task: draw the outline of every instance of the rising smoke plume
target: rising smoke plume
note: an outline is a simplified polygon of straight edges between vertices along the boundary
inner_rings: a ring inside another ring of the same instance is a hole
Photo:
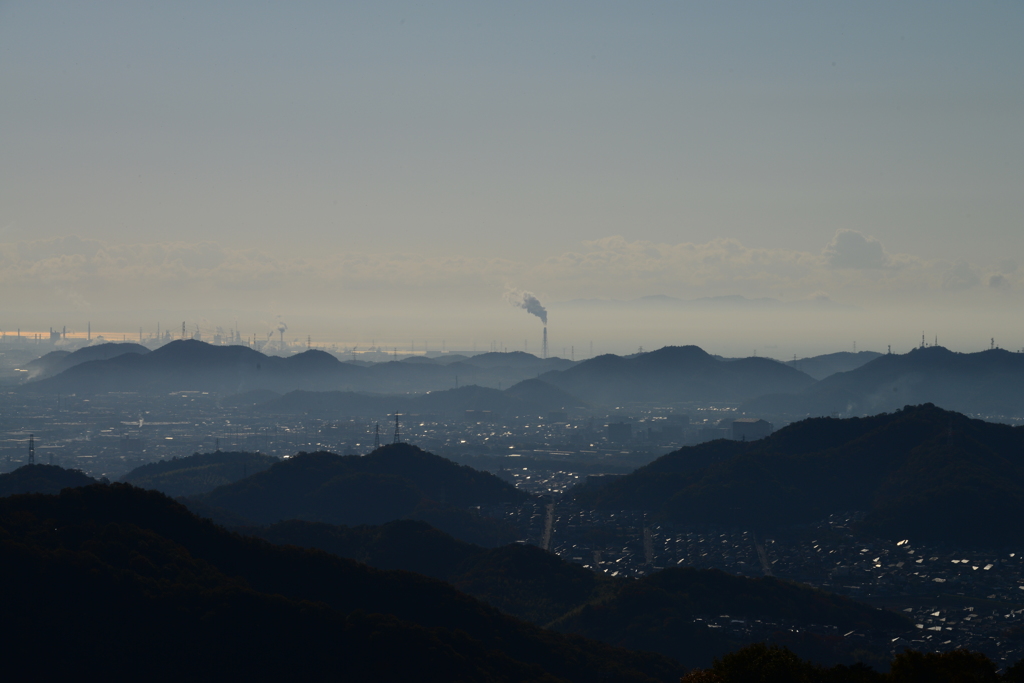
[[[540,318],[545,325],[547,324],[547,311],[539,301],[532,293],[509,287],[506,291],[505,295],[505,299],[514,306],[524,309],[528,312]]]

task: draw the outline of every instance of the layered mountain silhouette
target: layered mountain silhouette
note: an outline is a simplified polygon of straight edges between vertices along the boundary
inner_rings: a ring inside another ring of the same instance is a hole
[[[365,372],[365,368],[343,363],[324,351],[310,350],[287,358],[268,356],[243,346],[217,346],[194,340],[181,340],[171,342],[147,354],[129,353],[103,360],[93,360],[76,365],[55,376],[24,385],[23,390],[37,392],[65,392],[85,394],[118,391],[152,392],[201,391],[236,394],[257,389],[284,391],[300,386],[324,389],[336,387]]]
[[[641,650],[652,650],[676,659],[688,667],[711,665],[711,659],[765,637],[760,633],[744,640],[707,627],[706,623],[695,619],[729,614],[738,619],[757,619],[794,624],[828,624],[847,631],[855,629],[870,632],[906,632],[913,626],[901,616],[791,582],[731,576],[720,571],[673,567],[640,579],[610,577],[570,563],[536,547],[519,544],[487,549],[458,541],[421,522],[401,521],[378,526],[347,527],[291,521],[245,531],[275,543],[317,548],[383,569],[404,569],[437,578],[516,617],[559,630]],[[849,663],[866,656],[880,660],[888,654],[885,646],[870,654],[864,642],[858,642],[859,655],[849,641],[809,636],[786,642],[803,656],[824,664]]]
[[[543,374],[541,379],[574,395],[587,397],[588,401],[605,405],[633,401],[652,402],[695,401],[699,400],[737,402],[772,392],[793,392],[805,389],[815,382],[808,375],[771,359],[754,357],[727,361],[717,359],[696,346],[668,347],[627,358],[611,355],[604,355],[580,363],[564,372]]]
[[[939,346],[916,349],[904,355],[883,355],[853,370],[832,375],[794,395],[770,395],[748,402],[741,411],[783,413],[812,416],[839,413],[845,415],[867,415],[895,410],[905,405],[930,402],[950,410],[988,416],[1024,416],[1024,354],[997,349],[974,353],[957,353]]]
[[[275,457],[257,453],[239,452],[218,452],[213,453],[195,454],[191,456],[153,462],[142,465],[122,476],[120,480],[142,488],[157,490],[173,497],[186,496],[204,493],[267,469],[280,460]]]
[[[274,464],[268,469],[242,480],[190,498],[186,502],[225,510],[232,514],[259,524],[295,519],[352,525],[381,523],[404,518],[421,519],[458,538],[484,545],[499,545],[516,540],[518,532],[498,521],[477,515],[469,510],[473,506],[523,502],[529,496],[494,475],[457,464],[408,444],[392,444],[381,448],[366,456],[340,456],[324,452],[302,454]]]
[[[786,364],[807,374],[816,380],[820,380],[839,372],[847,372],[855,369],[873,360],[883,354],[872,351],[861,351],[856,353],[850,352],[839,352],[795,360],[786,361]]]
[[[217,346],[194,340],[176,340],[152,351],[134,344],[107,344],[87,347],[73,353],[54,352],[34,362],[35,380],[23,385],[24,391],[89,394],[116,391],[150,392],[203,391],[228,395],[262,392],[285,393],[296,390],[318,391],[341,390],[381,393],[421,393],[464,385],[508,386],[546,372],[571,367],[574,363],[561,359],[542,359],[521,352],[481,354],[468,360],[438,360],[417,357],[369,365],[345,362],[323,351],[309,350],[289,357],[269,356],[244,346]]]
[[[766,358],[721,359],[694,346],[670,347],[626,357],[606,355],[575,363],[561,359],[541,359],[523,352],[481,354],[464,360],[412,358],[368,365],[344,362],[325,352],[311,350],[289,357],[268,356],[243,346],[216,346],[193,340],[175,341],[151,352],[131,344],[102,344],[41,362],[37,371],[56,374],[21,385],[22,392],[69,393],[204,391],[222,396],[224,404],[292,413],[312,413],[329,409],[333,416],[375,414],[399,411],[444,414],[473,409],[508,414],[530,414],[576,407],[689,401],[743,403],[741,410],[751,414],[792,415],[869,414],[894,410],[904,405],[931,402],[949,409],[980,415],[1024,415],[1024,355],[1000,350],[961,355],[940,347],[919,348],[907,354],[841,353],[782,363]],[[320,395],[284,395],[293,392],[338,392]]]
[[[279,546],[233,534],[193,515],[162,494],[119,484],[69,489],[56,496],[15,496],[0,499],[1,582],[18,588],[0,594],[0,607],[15,626],[5,634],[5,645],[41,680],[99,671],[112,680],[320,680],[342,676],[356,680],[408,680],[589,682],[603,677],[630,682],[677,681],[683,668],[665,657],[616,648],[590,640],[557,634],[507,616],[439,581],[405,572],[387,572],[318,551]]]
[[[86,362],[100,360],[108,360],[129,353],[143,355],[151,352],[148,348],[140,344],[127,342],[108,342],[84,347],[71,352],[63,350],[56,350],[48,353],[26,364],[24,369],[28,371],[29,379],[43,379],[60,373],[68,369]]]
[[[687,524],[726,524],[766,530],[816,522],[831,514],[854,510],[867,512],[863,529],[885,537],[992,547],[1024,541],[1024,528],[1007,522],[1024,514],[1024,428],[983,422],[927,404],[866,418],[814,418],[792,424],[764,439],[752,442],[718,441],[677,450],[600,489],[581,488],[575,496],[581,505],[600,508],[650,510],[662,519]]]
[[[81,487],[97,482],[79,470],[67,469],[54,465],[36,464],[23,465],[10,473],[0,474],[0,496],[32,493],[55,494],[66,488]]]

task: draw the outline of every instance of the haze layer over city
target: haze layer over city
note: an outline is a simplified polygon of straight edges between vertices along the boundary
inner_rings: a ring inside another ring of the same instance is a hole
[[[258,3],[0,2],[0,575],[0,606],[15,626],[4,643],[42,679],[101,674],[112,680],[328,679],[343,671],[355,680],[746,683],[755,680],[895,683],[946,680],[1024,682],[1024,211],[1024,4],[904,3]]]

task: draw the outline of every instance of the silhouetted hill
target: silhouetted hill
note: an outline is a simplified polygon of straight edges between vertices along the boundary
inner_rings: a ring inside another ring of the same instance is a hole
[[[162,392],[185,391],[203,391],[227,395],[249,394],[253,392],[326,391],[345,391],[378,394],[412,394],[432,392],[473,384],[501,389],[544,372],[572,367],[573,363],[562,359],[541,359],[526,353],[490,354],[459,360],[419,359],[378,363],[344,362],[325,352],[312,349],[289,357],[267,356],[246,346],[219,346],[193,340],[177,340],[150,352],[141,346],[129,344],[108,344],[85,348],[62,358],[50,355],[45,363],[54,370],[47,376],[24,384],[24,391],[86,394],[113,391]],[[124,355],[125,350],[135,348],[142,356]]]
[[[68,369],[86,362],[111,359],[129,353],[144,355],[150,353],[149,349],[141,344],[126,342],[110,342],[86,346],[69,353],[65,351],[57,351],[51,352],[26,365],[30,380],[41,379],[55,375]]]
[[[258,453],[236,452],[214,452],[148,463],[134,469],[120,478],[120,480],[142,488],[157,490],[173,497],[196,495],[233,482],[266,469],[280,459]]]
[[[997,349],[970,354],[956,353],[942,347],[917,348],[904,355],[883,355],[854,370],[833,375],[797,394],[788,396],[770,395],[749,402],[741,409],[748,412],[765,412],[815,416],[839,413],[846,415],[862,415],[895,410],[904,405],[930,402],[950,410],[984,416],[1024,416],[1024,354]]]
[[[736,402],[771,392],[798,391],[811,385],[813,381],[809,376],[774,360],[754,357],[729,361],[718,360],[696,346],[668,347],[627,358],[611,355],[600,356],[580,363],[562,372],[544,374],[543,380],[574,395],[581,396],[594,403],[611,404],[632,401],[694,401],[699,400]]]
[[[65,469],[55,465],[35,464],[21,466],[12,472],[0,475],[0,496],[31,493],[55,494],[60,492],[63,488],[86,486],[97,482],[79,470]]]
[[[298,519],[350,525],[382,523],[398,519],[422,519],[458,538],[484,545],[498,545],[516,540],[517,532],[498,521],[483,517],[469,511],[471,506],[524,501],[529,496],[493,475],[460,465],[407,444],[393,444],[381,448],[366,456],[340,456],[324,452],[301,454],[273,465],[268,470],[194,498],[201,503],[223,509],[260,524],[268,524],[287,519]]]
[[[36,379],[46,374],[49,374],[49,370],[53,367],[62,359],[70,355],[71,352],[66,350],[55,350],[47,353],[40,357],[23,364],[22,368],[28,372],[26,379],[31,380]]]
[[[544,359],[525,352],[515,351],[511,352],[491,352],[475,355],[462,362],[466,364],[481,368],[490,369],[506,367],[524,369],[538,373],[556,370],[562,370],[574,366],[573,362],[567,359],[554,357]]]
[[[254,535],[276,544],[319,549],[343,557],[350,558],[380,569],[411,571],[435,578],[447,580],[456,575],[463,563],[486,551],[481,547],[455,538],[422,521],[398,520],[379,525],[347,526],[297,520],[288,520],[261,527],[238,529],[242,533]]]
[[[840,352],[822,355],[791,361],[785,361],[787,365],[807,374],[816,380],[821,380],[838,372],[847,372],[855,369],[882,355],[873,351],[861,351],[856,353],[850,352]]]
[[[544,381],[537,379],[527,379],[505,390],[506,394],[533,408],[537,412],[542,412],[583,407],[587,405],[584,401]]]
[[[463,592],[483,600],[507,613],[539,625],[544,625],[596,596],[601,587],[611,588],[615,583],[603,575],[569,563],[552,554],[530,545],[516,544],[490,549],[460,541],[422,522],[406,520],[391,522],[383,525],[348,527],[292,520],[244,531],[275,543],[320,549],[344,557],[355,559],[378,568],[407,570],[447,581]]]
[[[113,358],[82,363],[52,377],[24,385],[24,390],[46,392],[98,393],[112,391],[141,391],[145,392],[200,391],[234,394],[255,390],[287,391],[295,388],[318,389],[339,388],[367,371],[356,366],[341,362],[323,351],[311,350],[285,358],[266,355],[244,346],[217,346],[194,340],[180,340],[171,342],[145,355],[121,355]]]
[[[853,630],[891,632],[906,632],[913,629],[911,622],[899,615],[805,586],[768,577],[757,579],[733,576],[715,569],[668,568],[638,580],[622,582],[614,594],[585,604],[552,624],[555,630],[582,635],[625,647],[640,648],[664,654],[690,666],[709,666],[713,659],[747,644],[708,627],[705,622],[695,622],[694,617],[717,617],[725,613],[734,619],[837,626],[843,632]],[[856,657],[850,643],[812,637],[790,644],[802,655],[826,665],[855,663]],[[888,655],[887,649],[881,649],[879,656]],[[753,637],[762,638],[772,634],[762,633]]]
[[[342,675],[353,680],[555,681],[589,682],[605,675],[621,681],[676,681],[683,671],[668,659],[557,634],[516,620],[437,581],[405,572],[386,572],[317,551],[278,546],[232,534],[194,515],[161,494],[119,484],[66,490],[58,496],[17,496],[0,499],[1,582],[18,588],[0,594],[0,609],[17,626],[5,634],[5,646],[42,681],[101,670],[110,680],[321,680]]]
[[[867,418],[815,418],[792,424],[766,438],[752,442],[718,441],[675,451],[598,490],[582,487],[576,495],[582,505],[606,508],[652,510],[664,519],[694,524],[713,523],[768,529],[818,521],[830,514],[852,510],[868,511],[864,529],[891,538],[949,542],[969,546],[995,546],[1024,541],[1024,528],[1006,521],[1024,516],[1024,428],[982,422],[928,404]]]
[[[688,666],[707,666],[713,657],[766,637],[762,632],[745,639],[725,636],[695,618],[717,617],[725,612],[739,619],[759,619],[774,623],[832,625],[845,630],[904,632],[913,627],[903,617],[840,597],[786,581],[734,577],[716,570],[668,569],[642,579],[612,578],[565,561],[534,546],[515,544],[489,550],[457,541],[425,524],[405,521],[376,526],[348,527],[292,521],[244,531],[276,543],[318,548],[384,569],[403,569],[446,580],[455,587],[514,616],[542,625],[551,624],[557,629],[639,649],[654,650],[673,657]],[[804,656],[826,664],[855,661],[849,641],[830,642],[816,637],[806,637],[790,643]],[[888,652],[884,647],[871,657],[878,659]]]

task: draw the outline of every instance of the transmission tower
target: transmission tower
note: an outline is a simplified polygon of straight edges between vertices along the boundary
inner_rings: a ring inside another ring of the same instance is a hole
[[[30,435],[29,447],[28,464],[32,465],[35,464],[35,455],[34,434]]]
[[[396,444],[401,443],[400,429],[399,420],[399,415],[397,412],[395,415],[395,423],[394,438],[393,443]]]
[[[380,427],[379,423],[376,423],[375,428],[374,449],[375,451],[380,448]]]

